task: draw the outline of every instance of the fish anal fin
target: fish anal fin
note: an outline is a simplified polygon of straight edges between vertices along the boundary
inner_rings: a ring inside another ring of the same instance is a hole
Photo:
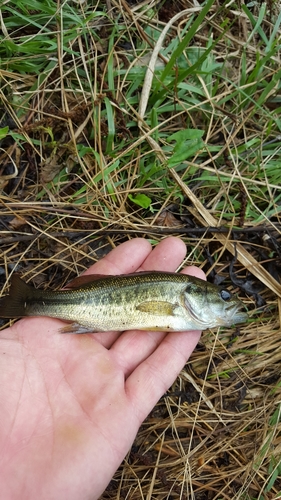
[[[65,333],[70,334],[68,333],[76,334],[91,333],[95,333],[95,330],[92,328],[84,326],[78,323],[72,322],[61,328],[59,330],[60,333]]]
[[[156,315],[170,316],[174,315],[175,307],[176,309],[177,305],[166,301],[146,301],[148,302],[143,302],[137,305],[136,308],[139,311],[148,313]]]

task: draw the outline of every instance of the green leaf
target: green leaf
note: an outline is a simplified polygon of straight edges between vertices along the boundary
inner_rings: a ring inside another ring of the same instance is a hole
[[[108,97],[104,97],[104,102],[106,107],[107,117],[107,124],[108,128],[107,137],[106,152],[107,154],[114,150],[114,145],[115,127],[114,114],[113,107]]]
[[[204,135],[204,131],[196,129],[183,129],[171,135],[167,140],[169,143],[173,141],[176,141],[177,145],[181,144],[186,141],[200,138]],[[176,146],[175,149],[176,151]]]
[[[7,135],[9,131],[9,127],[7,125],[6,127],[0,128],[0,140],[5,138]]]
[[[208,0],[197,17],[191,17],[188,23],[190,27],[184,37],[177,45],[169,61],[166,65],[158,82],[156,83],[155,87],[154,96],[158,91],[162,82],[164,82],[165,78],[171,74],[177,59],[188,46],[195,35],[201,24],[210,10],[215,0]],[[166,87],[165,90],[166,93]]]
[[[204,144],[201,138],[205,132],[200,130],[194,129],[185,129],[177,132],[171,135],[167,140],[167,142],[176,141],[172,154],[168,161],[168,167],[172,167],[184,161],[188,158],[193,157],[199,150],[203,148]]]
[[[129,199],[134,203],[139,206],[145,209],[149,208],[150,205],[152,201],[149,197],[144,194],[139,193],[134,196],[131,194],[128,195]]]

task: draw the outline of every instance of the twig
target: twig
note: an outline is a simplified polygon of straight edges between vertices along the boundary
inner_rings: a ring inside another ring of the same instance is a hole
[[[192,238],[210,233],[232,234],[235,241],[235,234],[245,234],[269,231],[268,226],[237,228],[229,228],[224,226],[218,227],[182,227],[174,228],[143,226],[135,229],[127,229],[111,228],[92,230],[92,229],[80,231],[64,231],[45,233],[33,233],[19,234],[12,236],[5,236],[0,238],[0,245],[11,244],[9,243],[28,241],[41,237],[46,238],[49,236],[55,238],[72,238],[76,237],[85,238],[91,238],[95,236],[112,235],[156,234],[157,235],[189,234],[191,239]]]

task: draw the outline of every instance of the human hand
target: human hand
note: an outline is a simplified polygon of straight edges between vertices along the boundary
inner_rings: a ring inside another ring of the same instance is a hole
[[[101,495],[132,444],[140,425],[159,399],[172,384],[198,342],[200,335],[199,331],[166,333],[158,332],[132,331],[73,335],[57,333],[62,324],[60,320],[44,317],[23,318],[12,326],[0,332],[0,358],[1,362],[0,383],[1,418],[0,437],[0,481],[2,498],[17,500],[96,499]],[[175,271],[185,257],[185,244],[177,238],[166,238],[153,250],[146,239],[134,239],[120,245],[88,270],[85,274],[123,274],[139,271],[156,270]],[[184,273],[204,278],[204,272],[194,267],[184,269]]]

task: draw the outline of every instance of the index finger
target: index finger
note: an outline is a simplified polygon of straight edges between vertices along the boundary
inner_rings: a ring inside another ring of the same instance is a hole
[[[152,247],[148,240],[141,238],[137,238],[130,240],[123,243],[112,250],[104,257],[89,268],[84,274],[86,275],[95,274],[114,275],[131,273],[137,270],[142,264],[146,258],[152,251]]]

